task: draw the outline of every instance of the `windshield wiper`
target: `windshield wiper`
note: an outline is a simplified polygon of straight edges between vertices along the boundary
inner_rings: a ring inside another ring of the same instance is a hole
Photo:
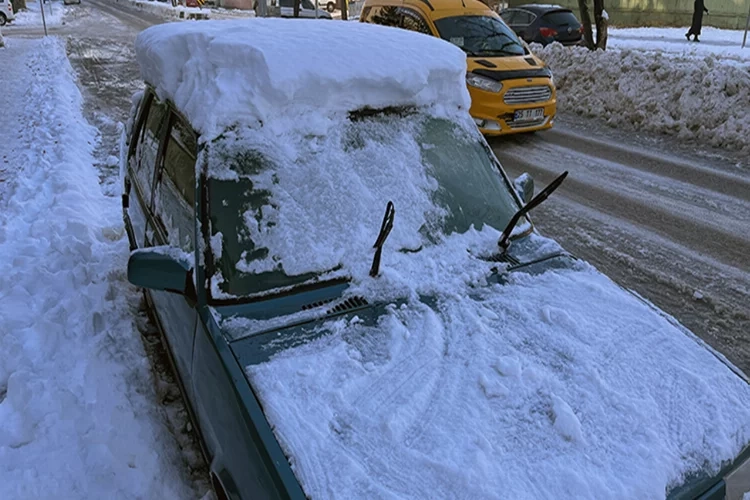
[[[502,234],[498,242],[500,248],[502,253],[505,253],[510,243],[509,238],[518,221],[525,215],[534,208],[539,205],[549,197],[562,183],[569,173],[565,171],[553,181],[527,204],[523,206],[520,210],[516,212],[509,222]]]
[[[387,205],[379,234],[373,248],[376,249],[369,275],[372,277],[377,277],[379,273],[380,262],[381,260],[382,248],[392,229],[395,215],[395,208],[393,202],[389,201]]]

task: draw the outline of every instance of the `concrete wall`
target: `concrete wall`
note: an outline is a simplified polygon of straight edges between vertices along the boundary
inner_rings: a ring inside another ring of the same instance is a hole
[[[605,0],[605,9],[610,17],[610,23],[617,26],[690,26],[693,10],[693,0]],[[750,0],[704,0],[706,7],[710,10],[710,15],[704,15],[703,22],[704,26],[710,26],[733,29],[744,29],[750,7]],[[578,15],[578,5],[577,0],[560,0],[551,2],[570,8]],[[508,0],[510,7],[532,2],[527,0]],[[593,2],[589,0],[589,6],[593,17]]]

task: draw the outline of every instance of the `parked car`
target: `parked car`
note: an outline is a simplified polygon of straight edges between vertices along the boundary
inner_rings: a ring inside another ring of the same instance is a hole
[[[81,3],[81,0],[63,0],[64,5],[68,5],[79,4]]]
[[[521,38],[528,43],[538,43],[544,45],[556,42],[566,45],[581,45],[583,41],[584,31],[583,27],[571,10],[557,5],[528,4],[502,10],[500,14],[502,18],[515,32]]]
[[[0,0],[0,26],[5,26],[9,22],[14,20],[15,16],[12,4],[10,0]]]
[[[359,20],[363,22],[403,28],[442,38],[461,48],[467,55],[468,70],[466,81],[472,99],[471,114],[480,130],[487,135],[500,135],[549,129],[553,126],[556,110],[556,91],[550,69],[523,44],[496,12],[477,0],[366,0]]]
[[[320,8],[316,9],[314,3],[310,0],[301,0],[300,4],[299,17],[304,18],[333,19],[330,13]],[[294,13],[294,0],[278,0],[278,4],[280,7],[281,17],[293,17]],[[320,1],[319,6],[323,7],[325,4]],[[275,4],[276,0],[272,0],[272,5]]]
[[[142,288],[166,346],[204,452],[218,499],[496,498],[499,491],[509,498],[740,498],[750,478],[750,391],[747,379],[725,359],[651,304],[622,288],[536,231],[527,214],[564,181],[565,172],[536,196],[529,176],[512,183],[469,116],[465,53],[436,37],[360,23],[302,23],[296,20],[254,19],[162,24],[139,33],[135,50],[145,82],[124,129],[122,158],[123,214],[131,249],[126,273],[131,283]],[[339,45],[344,39],[349,49],[332,53],[300,52],[299,47]]]

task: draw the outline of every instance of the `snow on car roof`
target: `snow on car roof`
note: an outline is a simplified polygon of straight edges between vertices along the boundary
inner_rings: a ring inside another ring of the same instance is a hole
[[[470,100],[465,84],[466,58],[461,50],[437,38],[403,30],[361,23],[345,23],[309,20],[251,19],[243,20],[164,24],[145,29],[136,39],[136,52],[143,79],[154,87],[161,98],[168,98],[186,115],[198,132],[212,137],[233,124],[265,122],[280,117],[342,113],[365,107],[382,108],[393,106],[439,106],[468,109]]]

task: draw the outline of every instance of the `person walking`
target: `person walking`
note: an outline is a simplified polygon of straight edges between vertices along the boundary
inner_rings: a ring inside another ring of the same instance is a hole
[[[704,0],[695,0],[694,5],[694,11],[692,20],[692,24],[689,31],[685,35],[689,42],[690,40],[690,36],[693,35],[695,42],[700,42],[698,37],[701,33],[703,13],[709,14],[708,10],[704,4]]]

